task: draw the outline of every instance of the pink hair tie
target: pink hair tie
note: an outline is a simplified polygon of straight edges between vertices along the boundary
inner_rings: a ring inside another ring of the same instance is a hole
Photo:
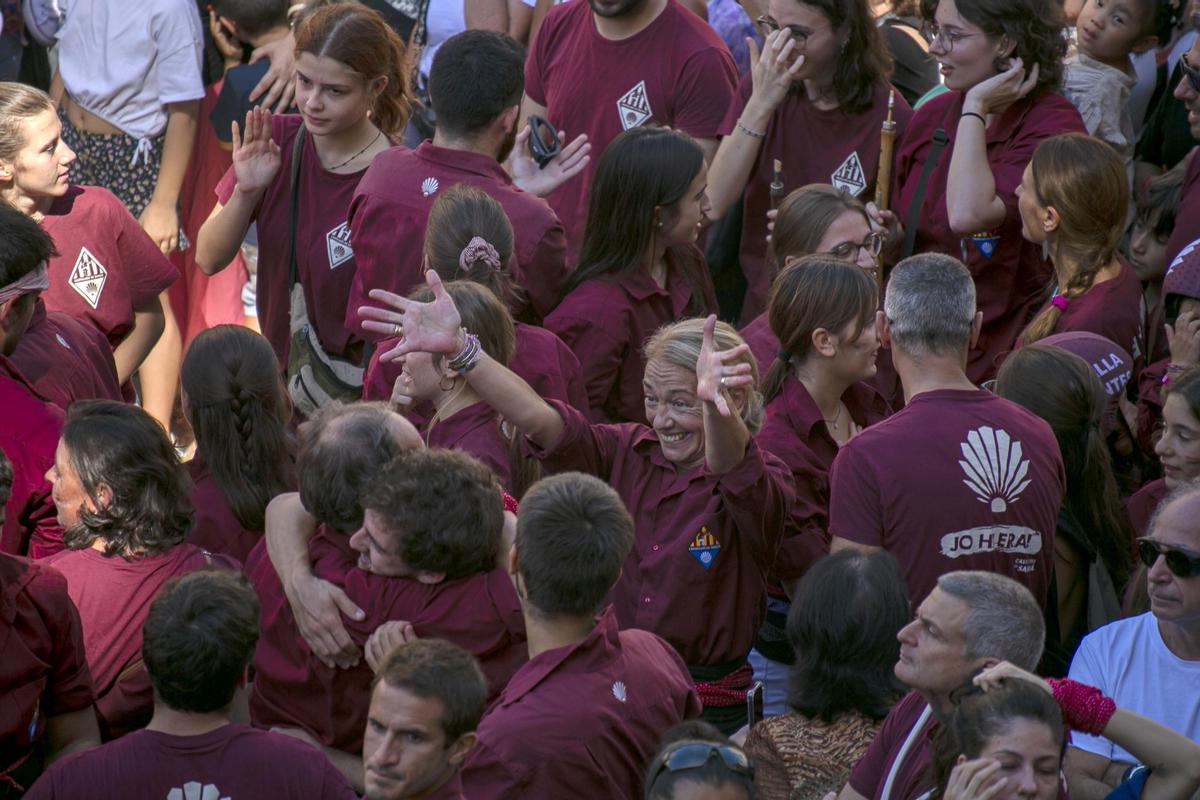
[[[493,245],[481,237],[476,236],[471,239],[460,254],[459,265],[462,270],[468,270],[474,261],[483,261],[493,269],[498,270],[502,267],[499,253]]]
[[[1069,303],[1069,299],[1062,295],[1056,295],[1051,300],[1051,304],[1061,311],[1065,311]]]

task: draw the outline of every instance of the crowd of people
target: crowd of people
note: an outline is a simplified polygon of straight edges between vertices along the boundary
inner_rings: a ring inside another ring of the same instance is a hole
[[[285,0],[25,0],[3,8],[0,114],[0,798],[242,798],[748,800],[1200,800],[1200,155],[1200,3],[1192,0]]]

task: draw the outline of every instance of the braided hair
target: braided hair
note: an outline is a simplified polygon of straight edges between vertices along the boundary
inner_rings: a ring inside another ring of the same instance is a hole
[[[248,530],[263,531],[266,506],[274,496],[295,488],[293,446],[284,429],[291,412],[279,374],[273,349],[261,335],[238,325],[220,325],[200,333],[190,345],[180,372],[189,420],[196,435],[198,454],[207,464],[215,482],[241,525]]]

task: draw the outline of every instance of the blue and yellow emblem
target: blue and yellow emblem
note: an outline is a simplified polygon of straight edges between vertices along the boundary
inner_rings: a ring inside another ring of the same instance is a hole
[[[693,539],[688,547],[689,551],[705,570],[710,569],[721,549],[721,545],[713,534],[707,530],[707,526],[703,526]]]
[[[980,256],[986,260],[990,260],[995,254],[1000,240],[999,236],[991,232],[981,232],[961,239],[961,246],[964,263],[968,260],[968,242],[972,243]]]

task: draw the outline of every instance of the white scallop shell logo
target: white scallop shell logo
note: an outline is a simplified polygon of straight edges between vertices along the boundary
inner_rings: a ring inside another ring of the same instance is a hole
[[[966,475],[964,482],[976,495],[980,502],[987,503],[993,513],[1003,513],[1032,482],[1026,478],[1029,471],[1029,460],[1022,457],[1022,447],[1020,441],[1014,441],[1006,431],[984,426],[970,432],[961,447],[964,459],[958,462]]]
[[[620,681],[616,681],[612,686],[612,692],[615,698],[620,702],[625,703],[627,699],[626,685]]]
[[[421,183],[422,195],[428,197],[437,191],[439,187],[439,181],[434,177],[428,177]]]
[[[182,787],[171,788],[167,795],[167,800],[231,800],[227,797],[222,797],[219,789],[213,784],[202,785],[198,782],[188,782]]]

